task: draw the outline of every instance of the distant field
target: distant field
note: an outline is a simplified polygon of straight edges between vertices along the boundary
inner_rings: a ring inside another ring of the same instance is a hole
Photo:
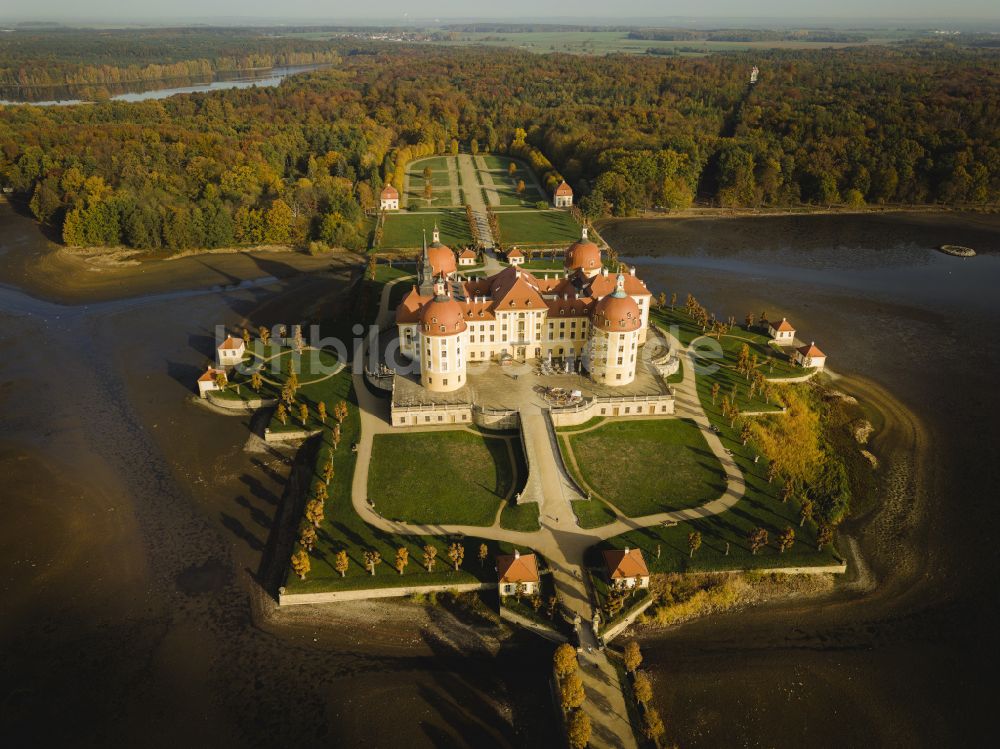
[[[500,211],[496,213],[499,224],[502,243],[506,246],[567,245],[580,237],[581,228],[571,214],[560,210],[525,210],[523,211]]]
[[[441,231],[441,241],[453,249],[472,243],[472,238],[464,209],[449,210],[393,213],[386,215],[381,246],[384,249],[407,249],[420,248],[422,244],[423,230],[425,230],[429,242],[436,221]]]
[[[821,49],[882,44],[889,42],[887,38],[872,38],[865,42],[837,43],[806,41],[711,42],[697,40],[663,41],[628,39],[628,33],[621,31],[576,31],[566,32],[479,33],[475,32],[461,32],[457,41],[433,42],[446,45],[475,45],[516,47],[539,53],[554,52],[600,55],[611,53],[644,54],[648,49],[677,50],[680,55],[704,55],[720,51],[746,49]]]

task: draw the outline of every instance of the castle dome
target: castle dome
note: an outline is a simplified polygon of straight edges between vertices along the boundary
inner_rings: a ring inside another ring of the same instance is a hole
[[[453,335],[464,332],[467,328],[461,305],[445,292],[444,283],[439,281],[436,286],[434,298],[424,306],[420,317],[421,327],[423,335],[440,337]]]
[[[598,329],[608,333],[617,332],[621,333],[632,332],[640,329],[642,324],[641,312],[635,300],[624,292],[624,275],[618,275],[616,291],[602,298],[595,304],[592,315],[592,324]]]
[[[427,249],[427,258],[431,267],[433,276],[437,277],[441,275],[449,276],[453,273],[457,272],[457,264],[455,254],[450,248],[440,242],[440,233],[436,224],[433,231],[433,241]]]
[[[445,275],[449,275],[457,271],[457,265],[454,253],[451,249],[444,245],[438,242],[429,246],[427,252],[429,262],[434,276]]]
[[[587,227],[583,227],[581,239],[570,245],[566,251],[564,265],[567,271],[571,272],[580,269],[588,273],[595,273],[601,268],[602,262],[600,248],[592,241],[587,238]]]

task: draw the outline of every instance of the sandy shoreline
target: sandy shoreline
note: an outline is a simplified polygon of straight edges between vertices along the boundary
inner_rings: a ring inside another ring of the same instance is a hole
[[[905,205],[867,206],[855,208],[844,206],[803,206],[779,209],[763,208],[727,208],[708,206],[694,206],[690,208],[666,212],[654,211],[644,212],[634,216],[612,217],[604,217],[595,221],[599,229],[608,223],[623,221],[645,221],[702,218],[718,219],[735,218],[781,218],[803,216],[853,216],[910,213],[931,214],[971,214],[994,215],[1000,212],[1000,205],[982,205],[956,206],[915,204]]]

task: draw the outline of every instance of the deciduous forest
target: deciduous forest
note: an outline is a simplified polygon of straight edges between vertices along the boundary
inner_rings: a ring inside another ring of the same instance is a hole
[[[740,207],[895,203],[996,204],[1000,190],[1000,59],[996,50],[927,45],[814,51],[758,50],[700,57],[538,55],[509,49],[373,43],[343,38],[323,45],[334,66],[285,80],[279,87],[220,91],[138,103],[108,102],[68,107],[0,106],[0,181],[70,245],[123,245],[150,250],[316,241],[356,249],[367,247],[376,198],[385,181],[398,180],[406,154],[441,152],[476,141],[481,150],[507,151],[523,129],[527,141],[514,147],[541,166],[545,181],[566,177],[587,216],[628,215],[649,207],[676,209],[699,203]],[[751,87],[747,78],[754,63],[761,69],[759,82]],[[153,64],[149,56],[138,55],[135,64]]]

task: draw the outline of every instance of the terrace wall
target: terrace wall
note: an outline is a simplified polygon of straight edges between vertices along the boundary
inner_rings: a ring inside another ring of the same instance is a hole
[[[494,589],[498,587],[497,583],[467,583],[463,584],[417,585],[351,590],[311,593],[285,593],[283,587],[279,592],[279,606],[310,604],[317,604],[394,597],[404,597],[412,595],[445,592],[456,592],[460,593]]]
[[[675,410],[675,400],[673,395],[661,394],[660,395],[618,396],[594,398],[579,405],[566,407],[554,407],[549,410],[554,427],[577,426],[597,416],[611,416],[641,418],[649,418],[653,416],[666,416],[673,415]]]

